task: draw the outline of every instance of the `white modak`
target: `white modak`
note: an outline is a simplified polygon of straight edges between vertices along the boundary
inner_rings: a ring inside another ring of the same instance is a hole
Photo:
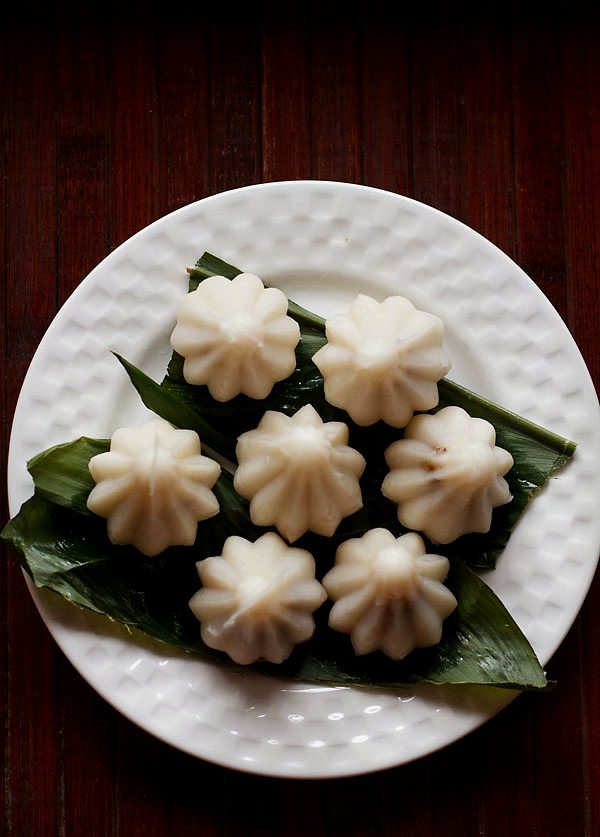
[[[414,648],[434,646],[441,640],[444,619],[456,608],[457,602],[451,591],[443,585],[449,570],[449,562],[445,557],[426,553],[422,537],[412,532],[397,538],[386,529],[378,528],[369,531],[360,538],[351,539],[342,544],[336,552],[335,565],[323,578],[323,585],[334,603],[328,623],[335,630],[349,634],[356,654],[361,655],[379,650],[394,660],[404,659]]]
[[[288,546],[276,533],[268,532],[253,542],[238,536],[231,536],[225,541],[222,556],[210,557],[196,564],[203,587],[190,599],[190,607],[201,625],[201,637],[206,644],[229,655],[235,662],[246,665],[262,659],[274,663],[280,663],[290,655],[295,645],[310,638],[314,631],[313,613],[326,599],[325,590],[315,578],[315,561],[308,551]]]
[[[146,556],[153,556],[174,545],[192,545],[196,538],[198,522],[218,514],[219,504],[212,490],[221,470],[217,463],[201,454],[200,438],[193,430],[177,430],[161,418],[136,428],[120,428],[113,434],[109,451],[95,456],[90,460],[89,469],[96,485],[89,494],[87,505],[91,511],[107,519],[108,538],[115,544],[131,544]]]
[[[196,290],[188,294],[179,305],[177,312],[177,323],[171,335],[171,345],[184,359],[183,373],[186,381],[194,385],[207,385],[212,397],[221,402],[227,401],[241,393],[255,399],[265,398],[271,391],[275,383],[289,377],[296,365],[295,348],[301,338],[298,324],[287,315],[288,301],[283,291],[273,288],[265,288],[260,278],[252,274],[243,273],[230,280],[223,276],[212,276],[201,282]]]
[[[239,465],[234,476],[234,486],[237,492],[250,501],[250,516],[255,525],[266,526],[273,525],[291,543],[308,531],[331,537],[343,518],[357,511],[363,504],[359,479],[365,467],[365,459],[359,452],[348,446],[348,426],[341,422],[324,422],[311,405],[305,405],[291,417],[276,411],[266,411],[257,428],[240,435],[236,450]]]
[[[392,426],[400,428],[406,425],[416,410],[427,410],[436,406],[439,400],[437,382],[449,371],[451,364],[442,346],[444,327],[442,320],[434,315],[416,309],[409,300],[401,296],[392,296],[380,303],[365,295],[358,295],[348,314],[335,316],[326,320],[327,344],[314,354],[313,360],[323,376],[325,396],[328,402],[347,411],[356,424],[366,426],[382,420]]]
[[[510,453],[495,445],[496,436],[494,427],[486,420],[471,417],[463,408],[449,406],[432,415],[416,415],[405,429],[404,438],[387,447],[385,457],[390,470],[382,485],[383,494],[398,505],[398,518],[405,527],[422,532],[434,543],[447,544],[464,534],[476,532],[484,533],[490,530],[493,509],[509,502],[512,498],[504,476],[514,464]]]

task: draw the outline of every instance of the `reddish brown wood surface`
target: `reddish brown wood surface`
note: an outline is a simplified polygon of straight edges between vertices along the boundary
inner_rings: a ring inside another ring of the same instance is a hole
[[[347,9],[321,17],[306,10],[292,18],[248,9],[242,20],[167,9],[158,14],[66,13],[5,21],[0,41],[2,208],[1,353],[2,464],[5,469],[10,424],[19,389],[32,354],[56,310],[92,267],[127,237],[161,215],[208,194],[256,182],[307,177],[361,182],[418,198],[472,225],[513,257],[541,287],[568,323],[598,387],[600,376],[599,306],[600,302],[600,25],[588,11],[544,11],[543,18],[506,8],[461,16],[450,8],[354,16]],[[184,756],[139,730],[100,699],[57,650],[35,609],[13,556],[4,553],[0,564],[2,639],[3,784],[0,799],[0,832],[19,837],[54,835],[338,835],[506,836],[600,834],[600,585],[596,579],[579,618],[548,667],[559,687],[548,695],[524,695],[470,737],[419,762],[380,774],[318,783],[259,778],[236,773]],[[1,498],[6,517],[6,491],[2,480]]]

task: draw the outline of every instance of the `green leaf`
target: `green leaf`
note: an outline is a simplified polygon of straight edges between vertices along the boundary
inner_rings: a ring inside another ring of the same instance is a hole
[[[122,365],[129,376],[130,380],[146,407],[177,427],[197,431],[203,445],[215,450],[233,460],[235,447],[235,439],[219,431],[218,426],[215,422],[208,423],[199,412],[195,410],[191,401],[186,401],[183,393],[181,398],[176,391],[167,386],[162,387],[139,369],[118,354],[114,353],[116,358]]]
[[[234,491],[230,475],[223,473],[216,486],[222,512],[199,525],[195,547],[174,547],[151,559],[131,547],[111,545],[106,535],[106,521],[88,513],[83,498],[91,486],[88,465],[90,457],[107,449],[108,441],[83,438],[48,450],[28,463],[36,485],[36,493],[5,528],[1,536],[17,550],[22,564],[37,586],[54,590],[75,604],[102,613],[153,638],[239,669],[222,654],[202,644],[199,627],[187,603],[200,584],[194,562],[210,555],[220,554],[225,538],[234,532],[253,540],[263,532],[250,522],[247,505]],[[360,658],[353,655],[348,637],[326,628],[328,608],[324,606],[318,613],[315,638],[297,648],[290,659],[280,667],[263,664],[251,667],[262,672],[321,684],[389,688],[420,682],[443,684],[470,683],[522,689],[543,689],[548,685],[532,648],[502,604],[485,583],[461,562],[453,564],[448,582],[460,604],[445,624],[443,640],[437,647],[417,651],[398,664],[377,653]],[[334,545],[326,538],[304,541],[316,554],[320,577],[331,566]]]
[[[83,462],[88,462],[94,456],[109,450],[110,440],[82,437],[75,443],[61,444],[46,450],[35,456],[29,461],[27,467],[34,480],[37,490],[54,503],[71,508],[81,514],[91,514],[87,508],[87,498],[95,483],[88,469],[81,466]]]
[[[328,682],[336,685],[393,687],[419,683],[443,685],[456,684],[474,684],[523,689],[545,689],[549,685],[532,648],[500,600],[478,575],[463,563],[459,561],[453,563],[446,584],[458,600],[458,607],[445,623],[441,643],[432,648],[415,650],[402,662],[393,662],[380,653],[359,657],[354,655],[347,637],[341,637],[331,630],[323,630],[328,608],[324,610],[318,638],[312,641],[311,654],[299,653],[287,663],[287,673],[309,681],[321,681],[324,672]],[[275,667],[264,665],[261,669],[275,674]]]
[[[256,427],[265,411],[270,409],[292,414],[306,403],[311,403],[325,421],[345,421],[350,427],[350,445],[360,450],[367,460],[368,466],[361,480],[365,508],[344,522],[346,530],[358,535],[370,528],[383,525],[400,534],[404,529],[398,522],[394,505],[380,494],[380,488],[387,471],[383,453],[387,447],[403,433],[381,422],[366,428],[356,426],[345,411],[333,407],[325,400],[322,377],[311,357],[326,342],[323,319],[290,302],[288,313],[300,323],[301,339],[296,351],[297,364],[294,373],[288,379],[276,384],[267,399],[257,400],[241,395],[225,403],[215,402],[206,386],[191,386],[183,378],[183,360],[176,352],[172,356],[165,379],[159,385],[122,360],[139,394],[147,406],[179,427],[197,428],[204,443],[231,461],[235,461],[235,444],[239,434]],[[517,522],[533,497],[554,473],[565,465],[574,452],[575,444],[507,410],[455,383],[444,379],[439,383],[440,401],[437,409],[453,404],[463,408],[470,414],[490,421],[496,429],[497,443],[512,454],[515,464],[506,477],[514,500],[494,512],[491,530],[484,535],[476,534],[466,535],[446,547],[435,547],[435,551],[460,558],[475,568],[493,568],[506,545]],[[204,279],[217,273],[231,279],[240,273],[239,269],[206,252],[190,270],[190,292]],[[200,418],[205,426],[204,432],[198,428]]]

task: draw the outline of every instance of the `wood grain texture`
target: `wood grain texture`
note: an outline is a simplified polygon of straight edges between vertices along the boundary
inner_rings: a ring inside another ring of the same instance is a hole
[[[466,116],[465,146],[466,188],[466,221],[514,259],[516,238],[513,150],[513,126],[511,34],[506,24],[497,14],[480,14],[479,18],[472,21],[465,34],[463,57],[464,65],[464,104]],[[485,182],[485,188],[481,188],[482,178]]]
[[[36,38],[21,28],[14,31],[9,46],[8,88],[9,98],[7,159],[8,172],[6,216],[7,220],[6,305],[3,326],[7,347],[3,378],[9,410],[14,409],[21,381],[34,350],[56,310],[57,201],[56,186],[57,153],[54,130],[56,57],[52,30]],[[57,833],[63,818],[63,760],[59,739],[60,711],[57,698],[59,657],[25,589],[22,574],[14,561],[9,561],[2,611],[7,614],[6,641],[7,682],[5,773],[7,800],[6,821],[14,834]],[[29,61],[28,48],[35,48],[38,57],[34,65]],[[31,722],[30,705],[36,703],[35,723]],[[37,91],[32,104],[31,90]]]
[[[465,151],[466,117],[465,108],[464,33],[462,23],[442,16],[430,21],[424,16],[413,21],[410,39],[412,130],[413,196],[461,220],[466,220],[466,164]]]
[[[597,47],[597,24],[585,20],[570,20],[562,46],[565,93],[564,125],[565,147],[565,219],[566,243],[567,322],[584,356],[597,391],[600,386],[600,342],[598,338],[598,312],[600,308],[600,283],[598,279],[598,265],[600,261],[600,204],[597,197],[597,187],[600,182],[600,104],[596,93],[600,84],[600,54]],[[585,831],[591,835],[600,832],[600,749],[597,742],[600,725],[600,669],[597,656],[600,645],[600,583],[597,575],[575,627],[580,650],[579,686],[581,697],[581,717]],[[566,676],[573,677],[572,670]]]
[[[407,195],[413,192],[412,130],[410,38],[407,24],[391,27],[379,21],[373,25],[359,29],[359,57],[361,73],[361,84],[359,101],[362,145],[361,161],[363,183]]]
[[[413,196],[459,218],[489,238],[528,271],[566,320],[583,353],[596,386],[600,385],[600,339],[598,335],[600,239],[600,77],[599,24],[593,15],[546,11],[543,22],[522,12],[483,8],[467,17],[449,6],[370,15],[339,4],[326,13],[277,14],[252,8],[236,19],[221,10],[163,8],[157,14],[133,5],[120,15],[91,7],[9,24],[0,38],[2,214],[1,356],[2,466],[7,465],[8,429],[26,366],[57,308],[98,261],[133,233],[159,216],[206,195],[264,180],[314,178],[361,182]],[[145,734],[102,701],[57,651],[34,608],[13,557],[3,554],[0,570],[2,625],[3,792],[0,801],[0,833],[16,837],[134,835],[359,835],[367,837],[476,837],[592,835],[600,833],[600,584],[595,580],[581,615],[547,669],[560,685],[548,695],[524,695],[470,737],[415,763],[374,775],[318,783],[269,779],[233,772],[186,756]]]
[[[158,121],[156,95],[157,60],[156,29],[151,18],[145,18],[132,24],[124,24],[108,31],[109,66],[108,77],[108,94],[110,99],[109,120],[110,139],[107,172],[109,195],[108,207],[109,245],[111,250],[158,216]]]
[[[210,161],[208,182],[211,194],[261,181],[261,73],[260,32],[257,24],[241,25],[232,24],[226,27],[214,26],[210,39],[210,62],[211,66],[210,85]]]
[[[8,706],[9,696],[8,641],[7,585],[8,581],[8,570],[5,552],[0,552],[0,600],[1,604],[0,629],[2,633],[0,640],[0,670],[1,674],[0,711],[2,719],[2,791],[0,795],[0,823],[7,823],[10,819],[12,802],[9,785],[9,749],[8,744],[9,722]],[[0,244],[1,262],[3,275],[7,276],[8,260],[8,162],[9,116],[7,107],[3,107],[0,112],[0,197],[2,210],[0,214]],[[14,405],[8,391],[8,336],[3,320],[0,341],[0,419],[3,432],[0,433],[0,467],[3,476],[6,468],[8,449],[8,436],[7,429],[10,425],[12,412]],[[0,52],[0,96],[3,102],[8,102],[9,94],[8,71],[10,60],[7,50]],[[8,300],[8,284],[6,280],[0,283],[0,311],[7,312]],[[2,477],[0,481],[0,509],[5,517],[7,506],[7,491],[6,480]]]
[[[563,117],[564,89],[560,50],[561,34],[559,27],[548,32],[541,32],[532,37],[527,32],[515,31],[512,41],[512,59],[513,75],[512,94],[514,130],[515,192],[516,235],[518,243],[517,257],[521,266],[530,275],[559,310],[564,310],[566,301],[565,264],[564,183],[564,148]]]
[[[310,136],[309,77],[308,36],[306,23],[292,27],[285,23],[269,21],[265,24],[262,31],[262,180],[267,181],[292,180],[310,177]]]
[[[196,34],[184,21],[166,29],[161,37],[157,39],[157,67],[156,90],[159,129],[158,138],[158,214],[163,215],[185,204],[208,195],[210,134],[210,65],[208,49],[198,49]],[[177,100],[177,107],[172,106]]]
[[[308,49],[310,58],[309,79],[310,88],[311,156],[311,176],[315,179],[361,182],[361,143],[359,119],[358,52],[358,35],[356,27],[346,22],[334,23],[320,20],[309,27],[310,37]]]

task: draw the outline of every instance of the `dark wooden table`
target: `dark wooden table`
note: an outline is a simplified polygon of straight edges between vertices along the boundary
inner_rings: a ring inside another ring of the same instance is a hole
[[[303,11],[286,19],[255,7],[246,21],[227,9],[221,17],[192,17],[189,6],[166,8],[159,14],[125,5],[123,11],[40,13],[4,20],[1,45],[2,119],[2,455],[5,462],[14,403],[32,354],[57,309],[94,265],[136,230],[177,207],[222,190],[262,181],[308,178],[356,181],[414,197],[465,221],[508,253],[538,284],[568,323],[597,385],[600,378],[599,298],[600,214],[600,28],[585,8],[527,16],[523,11],[449,13],[425,3],[418,12],[352,17],[344,5],[323,18]],[[226,770],[182,755],[136,728],[100,699],[59,652],[37,613],[12,554],[1,562],[3,765],[4,790],[0,798],[0,832],[20,837],[54,835],[346,835],[600,835],[600,585],[596,580],[576,623],[548,667],[559,688],[546,695],[524,695],[469,738],[412,765],[365,777],[316,783],[259,778]]]

